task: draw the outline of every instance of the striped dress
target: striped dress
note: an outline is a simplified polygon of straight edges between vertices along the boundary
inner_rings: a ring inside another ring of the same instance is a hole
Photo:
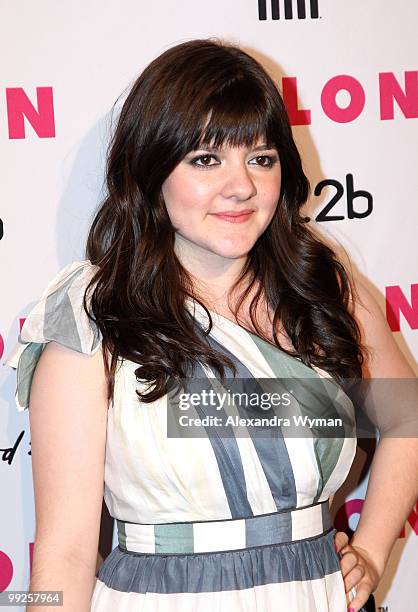
[[[120,358],[116,370],[114,399],[109,404],[105,462],[104,499],[111,515],[116,521],[119,542],[98,570],[90,607],[92,612],[244,612],[288,610],[294,612],[346,612],[347,601],[337,553],[328,499],[346,479],[356,451],[356,435],[321,435],[321,428],[304,426],[286,435],[286,423],[259,426],[245,417],[278,417],[284,406],[256,411],[233,401],[215,409],[198,402],[182,410],[169,394],[150,404],[140,403],[135,392],[142,384],[135,375],[138,364]],[[292,410],[300,417],[325,415],[343,419],[343,434],[354,422],[354,406],[346,394],[326,372],[310,367],[228,319],[211,311],[213,327],[206,341],[234,361],[241,390],[262,388],[266,380],[284,380],[293,387]],[[88,259],[69,263],[53,278],[26,319],[17,344],[5,363],[17,369],[16,405],[19,411],[28,407],[32,376],[45,343],[52,340],[84,354],[94,354],[101,346],[101,333],[83,310],[82,297],[95,268]],[[195,425],[195,435],[171,435],[181,429],[179,415],[189,419],[216,416],[222,419],[222,429],[212,425]],[[204,380],[219,392],[220,384],[216,372],[199,363],[189,379]],[[198,304],[189,300],[187,304],[200,330],[208,327],[207,314]],[[327,381],[326,392],[318,387]]]

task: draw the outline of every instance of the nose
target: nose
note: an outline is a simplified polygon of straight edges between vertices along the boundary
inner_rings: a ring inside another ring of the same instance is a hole
[[[256,195],[257,191],[256,186],[249,170],[245,163],[236,163],[228,168],[226,172],[226,177],[222,192],[223,196],[230,199],[235,199],[238,201],[245,201]]]

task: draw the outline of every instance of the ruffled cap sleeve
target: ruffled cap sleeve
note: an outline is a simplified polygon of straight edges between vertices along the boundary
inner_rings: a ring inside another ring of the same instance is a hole
[[[88,260],[73,261],[58,272],[48,284],[41,297],[27,316],[23,325],[16,345],[3,363],[17,369],[17,375],[15,399],[17,410],[22,411],[29,407],[30,388],[35,369],[43,349],[48,341],[55,341],[66,347],[91,356],[99,349],[102,339],[101,333],[94,321],[90,320],[83,307],[83,298],[88,284],[98,268]],[[92,291],[92,287],[87,297],[87,306]]]

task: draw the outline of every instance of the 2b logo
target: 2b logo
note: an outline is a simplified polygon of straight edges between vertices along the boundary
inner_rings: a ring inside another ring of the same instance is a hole
[[[316,185],[314,192],[315,196],[319,196],[324,188],[328,186],[332,186],[336,188],[336,193],[316,217],[315,220],[319,222],[328,221],[344,220],[346,218],[352,219],[357,218],[363,218],[368,216],[372,213],[373,207],[373,198],[370,192],[363,190],[354,190],[354,182],[352,174],[346,174],[346,189],[339,181],[332,179],[323,180]],[[346,215],[327,215],[344,196],[344,191],[346,194]],[[365,210],[360,212],[354,208],[354,200],[358,198],[363,198],[367,201],[367,206]]]

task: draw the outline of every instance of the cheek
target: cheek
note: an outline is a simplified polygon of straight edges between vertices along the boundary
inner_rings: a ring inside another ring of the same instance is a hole
[[[167,178],[162,187],[162,192],[168,213],[172,221],[178,224],[186,225],[190,224],[191,220],[206,213],[210,209],[210,205],[212,189],[205,181],[192,178],[180,172]]]
[[[281,174],[277,172],[277,175],[270,180],[265,186],[264,195],[264,200],[268,208],[274,208],[277,204],[280,196],[281,186]]]

